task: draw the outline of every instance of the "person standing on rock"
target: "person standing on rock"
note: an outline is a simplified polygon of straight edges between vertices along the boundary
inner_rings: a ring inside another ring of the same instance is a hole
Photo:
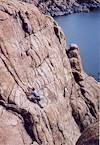
[[[27,98],[31,101],[39,105],[39,107],[43,108],[40,103],[41,99],[39,95],[36,91],[35,88],[32,88],[32,90],[29,86],[28,91],[27,93],[26,91]]]

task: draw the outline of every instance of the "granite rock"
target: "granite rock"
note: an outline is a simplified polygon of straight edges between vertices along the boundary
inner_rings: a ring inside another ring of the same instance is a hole
[[[96,122],[92,124],[83,132],[81,136],[78,140],[76,144],[77,145],[99,145],[99,123],[97,120]]]
[[[82,68],[78,49],[71,51],[69,50],[62,30],[54,20],[52,17],[41,14],[39,10],[32,4],[27,3],[16,0],[1,0],[0,3],[0,145],[18,145],[16,144],[25,145],[55,145],[74,145],[81,134],[89,125],[97,120],[98,108],[98,99],[100,91],[100,84],[91,77],[85,74]],[[42,108],[36,103],[30,101],[27,97],[28,87],[33,88],[33,86],[41,97],[40,104],[44,107]],[[82,76],[82,80],[75,78],[74,72],[81,76]],[[74,68],[71,59],[74,59]]]
[[[86,12],[92,11],[96,9],[100,8],[100,0],[49,0],[45,1],[41,0],[31,0],[31,2],[34,2],[37,7],[44,13],[49,14],[47,15],[57,16],[69,14],[73,13]]]

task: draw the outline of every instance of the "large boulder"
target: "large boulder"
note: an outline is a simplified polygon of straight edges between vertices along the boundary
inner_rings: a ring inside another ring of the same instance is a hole
[[[83,132],[81,136],[78,140],[76,144],[77,145],[99,145],[99,122],[98,121],[92,124]]]

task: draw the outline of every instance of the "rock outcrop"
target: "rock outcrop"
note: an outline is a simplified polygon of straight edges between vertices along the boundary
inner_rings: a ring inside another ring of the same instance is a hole
[[[79,139],[76,144],[77,145],[99,145],[99,125],[98,121],[92,124],[84,131]]]
[[[66,41],[63,33],[61,29],[55,21],[51,17],[42,15],[37,8],[33,5],[15,0],[1,0],[0,3],[0,145],[67,145],[74,145],[81,134],[89,125],[97,120],[98,108],[98,99],[100,91],[100,87],[99,83],[95,81],[92,77],[86,75],[83,71],[79,54],[79,48],[75,45],[71,45],[70,50],[66,45]],[[42,98],[40,103],[44,108],[40,108],[36,103],[30,101],[27,97],[28,87],[32,88],[34,87]]]
[[[92,120],[91,119],[98,118],[97,113],[97,111],[99,107],[98,100],[99,95],[100,97],[100,92],[98,91],[97,90],[98,94],[96,100],[96,102],[93,102],[94,95],[94,91],[92,90],[91,89],[92,85],[91,87],[92,84],[93,86],[91,78],[85,74],[83,70],[78,46],[74,44],[73,43],[70,47],[70,49],[66,50],[66,52],[68,56],[71,66],[72,72],[73,75],[76,83],[77,83],[78,87],[79,91],[80,89],[81,95],[78,91],[79,95],[77,94],[76,96],[76,94],[72,96],[71,100],[72,112],[74,118],[76,122],[80,128],[80,130],[82,133],[84,129],[87,128]],[[91,118],[91,113],[93,117],[94,118]],[[88,109],[87,108],[86,106],[88,106]],[[77,95],[78,97],[78,98],[76,97]],[[78,103],[79,101],[79,105]],[[88,110],[89,109],[89,112]]]
[[[87,12],[100,8],[100,0],[45,0],[47,1],[39,0],[29,0],[31,1],[30,2],[34,1],[34,2],[39,9],[43,12],[49,15],[56,16],[61,15],[74,13],[79,12]],[[25,0],[28,2],[29,2],[29,1]]]

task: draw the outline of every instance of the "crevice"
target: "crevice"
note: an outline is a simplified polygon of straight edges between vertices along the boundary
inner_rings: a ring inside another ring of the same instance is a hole
[[[22,14],[19,10],[18,14],[20,19],[22,23],[22,28],[26,34],[27,33],[29,35],[33,34],[32,33],[32,30],[29,28],[28,23],[27,23],[22,15]]]
[[[13,78],[17,85],[19,86],[19,84],[12,72],[10,71],[7,65],[3,59],[1,57],[1,59],[4,64],[4,65],[10,74]]]
[[[81,120],[79,112],[77,112],[72,109],[72,115],[77,125],[79,126],[80,132],[83,132],[84,131],[84,127]]]
[[[88,98],[87,99],[85,95],[86,91],[85,92],[84,88],[80,88],[81,92],[84,97],[84,100],[88,107],[91,114],[94,118],[97,118],[97,112],[95,108],[95,106]]]
[[[66,87],[64,87],[64,91],[63,96],[65,99],[66,95],[66,89],[65,91]]]
[[[17,79],[16,79],[14,75],[10,70],[4,59],[1,57],[0,57],[2,61],[4,64],[4,65],[10,74],[13,78],[17,85],[20,86],[22,90],[24,91],[24,90],[21,86],[22,85],[19,85],[19,83]],[[10,64],[11,69],[12,68],[20,82],[24,85],[17,72],[13,65],[12,65],[10,61],[3,51],[1,47],[0,51],[1,49],[1,52],[6,59],[7,59]]]
[[[80,72],[76,71],[77,72],[72,72],[76,83],[79,85],[80,81],[84,81],[83,80],[82,76]]]
[[[42,116],[43,122],[44,122],[47,129],[49,133],[51,133],[50,129],[49,122],[47,124],[47,122],[46,119],[47,119],[48,120],[47,118],[45,119],[45,117],[44,118],[43,114],[41,114]],[[47,115],[46,116],[47,117]]]
[[[97,112],[94,104],[87,98],[86,99],[85,93],[87,92],[83,89],[85,88],[80,88],[81,93],[83,97],[82,97],[90,113],[94,118],[95,119],[97,119]],[[85,128],[85,127],[81,119],[81,118],[80,114],[78,110],[77,111],[73,109],[75,108],[72,107],[72,115],[75,120],[75,121],[79,127],[80,128],[80,132],[83,132]],[[90,115],[88,114],[87,114],[88,116]],[[91,121],[90,120],[90,122],[91,122]]]
[[[87,92],[88,93],[84,88],[80,88],[81,92],[85,99],[85,103],[86,103],[90,111],[90,112],[92,115],[93,116],[96,118],[97,118],[97,112],[95,108],[95,106],[87,97],[86,99],[85,93]]]
[[[39,60],[41,64],[41,59],[39,55],[36,51],[36,50],[32,48],[32,43],[31,46],[30,46],[32,50],[34,50],[35,53],[39,59]]]
[[[53,68],[54,66],[51,60],[50,59],[50,63]]]
[[[63,138],[64,140],[65,138],[63,131],[59,126],[58,121],[57,123],[57,127]]]
[[[47,117],[50,129],[52,133],[53,143],[55,145],[55,141],[53,136],[53,132],[52,131],[53,131],[53,127],[51,125],[48,115],[45,116]],[[46,112],[45,111],[45,113],[46,113]]]
[[[8,18],[3,19],[1,18],[0,17],[0,21],[6,21]]]
[[[59,28],[56,26],[54,26],[54,30],[55,34],[57,37],[61,45],[60,35]]]
[[[4,107],[7,111],[12,111],[13,113],[17,113],[19,117],[19,114],[21,116],[20,119],[24,118],[23,119],[23,124],[25,128],[26,131],[34,143],[35,140],[37,143],[37,141],[33,132],[33,123],[34,125],[32,115],[24,109],[20,108],[17,108],[19,107],[15,104],[7,104],[3,99],[2,101],[0,97],[0,105]]]

